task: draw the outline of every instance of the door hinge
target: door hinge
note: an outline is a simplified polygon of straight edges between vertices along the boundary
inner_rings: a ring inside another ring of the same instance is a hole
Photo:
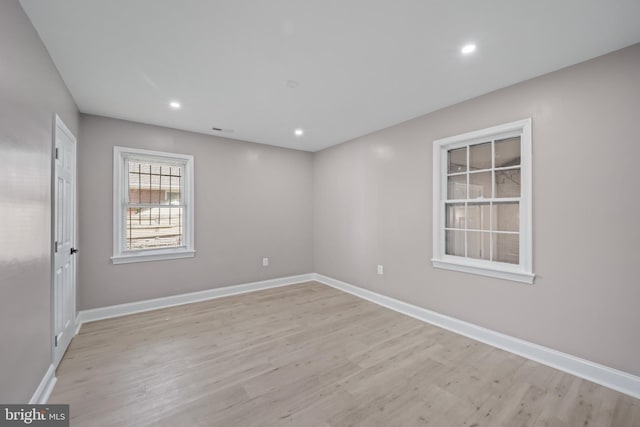
[[[57,146],[55,149],[55,159],[58,160],[59,158],[59,150]]]
[[[54,252],[56,252],[57,254],[58,250],[58,243],[56,240],[54,243]]]
[[[56,334],[54,337],[55,344],[54,342],[55,347],[59,346],[58,345],[58,337]]]

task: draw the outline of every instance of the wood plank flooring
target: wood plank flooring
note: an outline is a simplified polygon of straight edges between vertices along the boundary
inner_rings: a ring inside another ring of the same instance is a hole
[[[318,283],[310,282],[86,324],[73,341],[57,372],[58,380],[49,403],[70,403],[71,426],[301,426],[305,427],[368,426],[544,426],[555,427],[580,426],[640,426],[640,401],[606,388],[419,321]]]

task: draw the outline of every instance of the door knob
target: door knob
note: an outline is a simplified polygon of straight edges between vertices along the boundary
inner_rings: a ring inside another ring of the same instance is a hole
[[[72,255],[78,252],[79,250],[75,248],[71,248],[70,253]]]

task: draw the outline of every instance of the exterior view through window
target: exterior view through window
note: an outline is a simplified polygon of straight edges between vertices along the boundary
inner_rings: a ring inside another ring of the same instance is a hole
[[[128,179],[128,202],[126,208],[126,250],[135,250],[156,248],[179,247],[183,245],[183,225],[184,208],[182,204],[183,166],[178,164],[139,161],[135,159],[127,159]]]

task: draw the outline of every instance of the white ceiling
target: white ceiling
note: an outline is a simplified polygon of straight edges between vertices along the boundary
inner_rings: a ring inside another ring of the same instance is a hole
[[[640,1],[636,0],[413,0],[253,0],[20,0],[39,33],[82,112],[212,134],[212,126],[234,130],[221,136],[303,150],[315,151],[409,119],[454,103],[630,45],[640,41]],[[474,54],[464,58],[459,49],[470,41],[479,46]],[[183,108],[176,112],[167,106],[171,100],[181,101]],[[304,128],[303,137],[293,135],[294,128]],[[288,79],[300,83],[295,89],[287,86]]]

